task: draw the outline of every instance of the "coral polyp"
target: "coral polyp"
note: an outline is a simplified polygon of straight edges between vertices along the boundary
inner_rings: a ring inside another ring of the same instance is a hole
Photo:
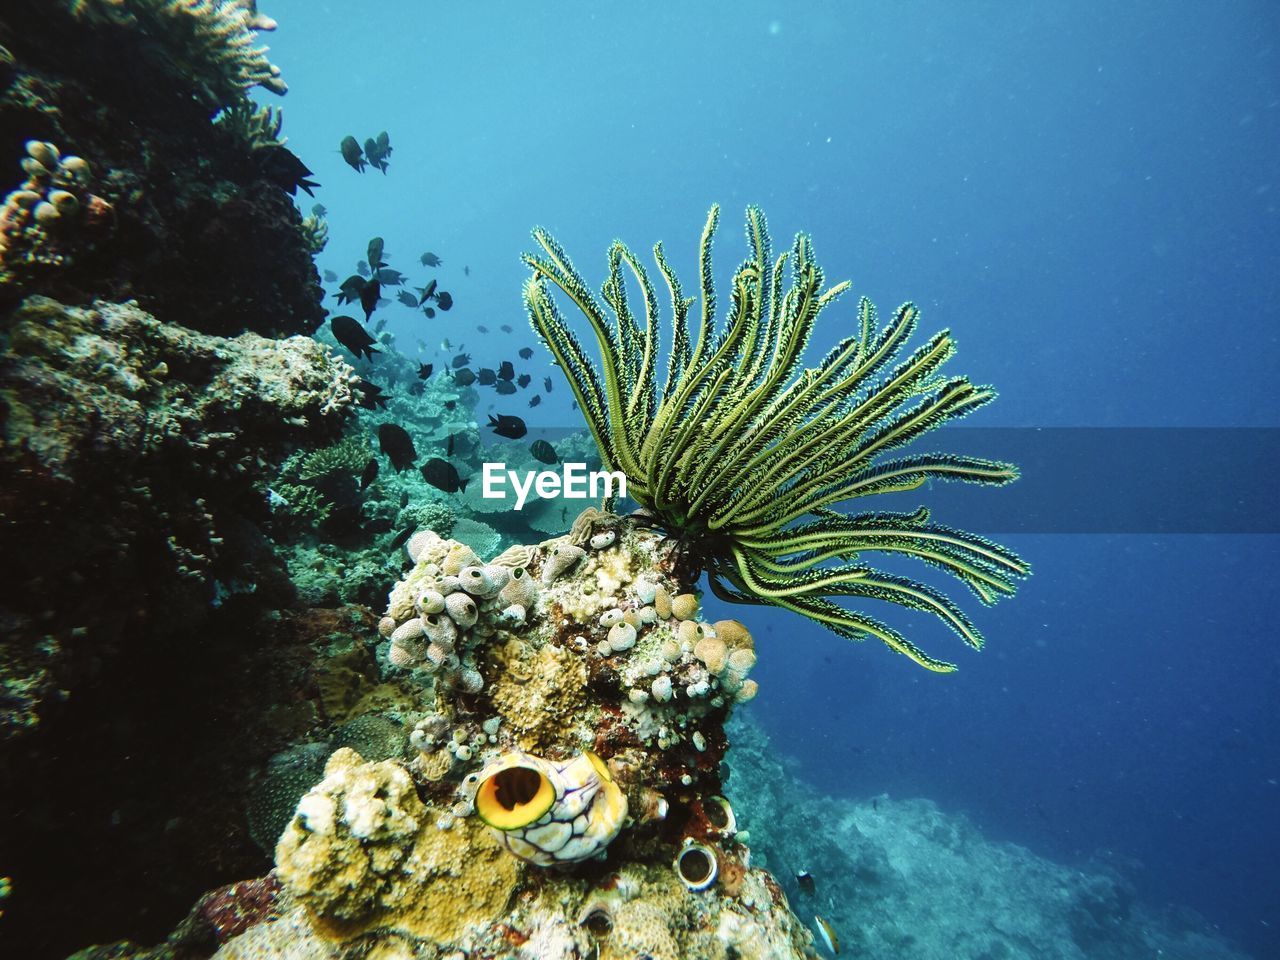
[[[808,236],[798,234],[791,249],[774,258],[764,215],[753,206],[746,213],[749,256],[734,275],[728,320],[718,331],[711,251],[720,213],[713,206],[699,243],[701,303],[696,318],[659,242],[653,252],[672,307],[674,331],[665,377],[659,380],[659,316],[657,291],[637,256],[620,241],[610,247],[601,304],[558,243],[542,228],[532,234],[542,252],[524,255],[533,272],[523,294],[532,325],[564,370],[607,469],[626,473],[629,494],[676,543],[687,582],[706,570],[715,593],[732,601],[779,606],[802,614],[849,639],[876,638],[930,670],[949,673],[955,666],[926,654],[897,629],[831,598],[875,599],[934,614],[976,649],[983,637],[950,597],[924,583],[880,571],[859,559],[864,552],[909,556],[953,574],[986,605],[1011,594],[1030,568],[1011,551],[976,536],[934,523],[925,508],[913,513],[843,513],[840,505],[867,496],[918,489],[932,479],[1000,486],[1018,477],[1013,465],[975,457],[935,453],[898,454],[923,435],[982,407],[996,397],[995,390],[940,371],[956,347],[945,329],[905,355],[920,318],[916,306],[907,302],[883,325],[869,299],[859,301],[854,326],[814,368],[801,365],[818,317],[850,289],[848,281],[826,288]],[[600,350],[599,366],[593,364],[552,297],[554,286],[583,314]],[[633,308],[627,284],[628,273],[640,290],[640,303]],[[680,617],[690,602],[677,595],[672,606]]]

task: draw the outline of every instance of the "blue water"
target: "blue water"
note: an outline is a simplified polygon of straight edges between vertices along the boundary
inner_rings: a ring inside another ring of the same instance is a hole
[[[1274,375],[1280,361],[1280,7],[1268,2],[815,3],[809,11],[758,2],[650,6],[582,3],[459,5],[390,0],[377,4],[273,0],[272,56],[293,88],[284,104],[289,145],[317,171],[332,237],[319,263],[346,277],[372,235],[384,236],[392,265],[418,278],[417,255],[430,248],[446,260],[438,274],[458,305],[432,322],[394,303],[383,311],[403,351],[430,359],[444,337],[491,366],[532,340],[518,299],[529,227],[548,226],[594,280],[615,235],[642,251],[662,238],[679,273],[692,278],[696,236],[711,201],[724,205],[718,271],[723,282],[743,251],[739,224],[746,203],[763,205],[780,246],[798,229],[809,231],[831,279],[849,278],[886,311],[909,297],[923,307],[925,327],[951,326],[962,347],[955,368],[1002,391],[975,426],[1280,426]],[[869,644],[853,645],[790,618],[749,612],[764,634],[757,713],[821,788],[848,795],[923,795],[970,814],[987,832],[1070,862],[1140,859],[1142,895],[1192,906],[1260,956],[1280,955],[1280,829],[1280,676],[1273,605],[1280,569],[1276,537],[1035,533],[1005,538],[1037,568],[1019,598],[976,615],[990,642],[984,655],[970,655],[938,625],[893,616],[932,652],[961,661],[960,674],[936,678]],[[395,149],[388,174],[354,173],[336,153],[342,135],[371,136],[386,128]],[[575,423],[562,388],[527,418],[532,426]],[[817,347],[842,333],[837,309]],[[1266,478],[1223,476],[1224,489]],[[1129,477],[1135,496],[1154,478]]]

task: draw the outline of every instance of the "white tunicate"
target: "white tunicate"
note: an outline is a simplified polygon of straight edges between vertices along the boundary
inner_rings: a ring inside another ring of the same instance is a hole
[[[439,589],[442,594],[449,595],[457,592],[462,589],[459,579],[455,576],[444,576],[439,582]]]
[[[687,786],[691,785],[693,783],[693,779],[691,775],[687,773],[681,775],[680,780],[681,784]]]
[[[692,737],[692,743],[695,749],[700,752],[705,752],[707,745],[705,737],[701,731],[695,731]]]
[[[651,690],[654,700],[661,702],[666,702],[670,700],[672,695],[672,687],[671,678],[667,675],[663,674],[655,678],[651,686]]]
[[[643,605],[651,604],[656,596],[657,587],[654,583],[641,579],[634,582],[634,589],[638,598]]]
[[[459,571],[457,578],[463,589],[468,593],[476,597],[486,598],[494,595],[500,590],[484,568],[476,566],[466,566]]]
[[[686,687],[686,694],[691,699],[703,696],[709,691],[709,684],[705,679],[691,684]]]
[[[505,625],[516,626],[523,625],[527,618],[527,610],[522,604],[513,604],[503,609],[499,616],[501,623]]]
[[[422,620],[418,618],[413,618],[398,626],[393,632],[390,638],[393,644],[406,644],[423,636],[425,632]]]
[[[438,615],[430,615],[422,618],[423,629],[429,639],[438,644],[451,650],[457,637],[458,630],[457,625],[450,617]]]
[[[432,589],[428,589],[423,591],[418,600],[418,606],[421,613],[426,614],[436,614],[442,612],[445,608],[445,599],[443,594],[436,590]]]
[[[456,747],[454,754],[459,760],[466,761],[470,760],[472,756],[472,751],[471,747],[465,744],[463,744]]]
[[[601,640],[596,646],[597,651],[603,656],[609,656],[613,651],[611,646],[607,640]]]
[[[628,693],[629,700],[633,703],[640,704],[647,702],[649,698],[648,692],[642,689],[631,688]]]
[[[635,645],[637,636],[635,628],[624,621],[616,624],[609,630],[608,643],[612,650],[619,652],[629,649]]]
[[[624,616],[623,611],[617,607],[604,612],[601,616],[599,622],[601,626],[607,629],[611,628],[616,624],[622,621]]]
[[[437,819],[436,824],[437,828],[441,830],[449,830],[454,826],[455,820],[454,816],[450,813],[444,813]]]
[[[446,597],[446,611],[451,619],[460,627],[464,629],[474,626],[478,618],[478,609],[473,599],[465,593],[452,593]]]
[[[656,609],[652,606],[643,606],[638,611],[638,617],[641,623],[648,625],[656,623],[658,619]]]
[[[590,538],[590,545],[593,550],[603,550],[613,545],[617,539],[616,531],[608,530],[596,534]]]
[[[497,734],[501,724],[501,718],[497,716],[488,719],[483,722],[482,727],[486,734],[491,736]]]
[[[663,662],[655,659],[648,662],[644,667],[644,672],[649,676],[656,676],[662,672]]]

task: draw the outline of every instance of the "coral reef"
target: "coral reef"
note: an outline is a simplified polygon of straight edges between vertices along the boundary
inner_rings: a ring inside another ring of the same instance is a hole
[[[679,562],[692,582],[705,569],[716,595],[738,602],[775,605],[804,615],[847,639],[875,638],[929,670],[950,673],[955,665],[930,657],[897,630],[867,614],[842,607],[831,597],[883,601],[934,614],[975,649],[983,637],[949,596],[924,583],[879,570],[861,561],[863,553],[901,554],[954,574],[985,605],[1011,594],[1030,568],[1010,551],[979,537],[932,523],[924,507],[912,514],[843,513],[838,505],[861,496],[916,489],[932,478],[1001,486],[1018,476],[1012,464],[936,453],[889,457],[931,430],[975,411],[996,397],[993,389],[939,373],[956,348],[948,331],[940,331],[907,357],[902,355],[918,324],[919,310],[908,302],[882,327],[868,299],[860,301],[857,334],[843,338],[815,368],[800,368],[816,320],[851,286],[847,281],[826,289],[809,240],[803,233],[775,261],[763,212],[749,206],[745,223],[750,257],[734,275],[732,305],[725,327],[717,333],[711,250],[720,212],[713,206],[699,244],[701,307],[698,322],[690,319],[690,306],[658,243],[654,257],[671,296],[675,331],[665,382],[658,379],[659,328],[655,290],[638,258],[619,240],[609,249],[609,275],[601,294],[616,319],[611,319],[559,245],[541,228],[532,234],[542,252],[524,256],[533,273],[524,290],[530,320],[562,368],[608,469],[626,473],[628,495],[681,543]],[[555,304],[549,286],[558,287],[585,316],[600,348],[600,366],[594,368]],[[629,304],[624,263],[643,293],[643,328]]]
[[[227,340],[161,322],[134,305],[103,304],[77,309],[35,296],[0,321],[0,400],[3,412],[0,452],[0,510],[9,556],[23,558],[21,567],[10,567],[0,586],[0,606],[12,626],[1,645],[9,662],[53,659],[84,643],[86,633],[100,652],[122,634],[172,619],[177,628],[216,598],[215,582],[232,591],[243,569],[266,550],[256,525],[265,519],[264,470],[292,444],[337,434],[352,404],[352,369],[309,338],[270,341],[251,333]],[[32,723],[43,684],[33,681],[25,693],[12,689],[23,682],[8,673],[4,728]],[[131,594],[136,600],[126,606],[112,601]]]
[[[250,0],[11,0],[0,11],[0,193],[10,194],[0,234],[0,312],[35,292],[78,306],[100,299],[120,302],[133,299],[152,314],[209,334],[234,335],[246,330],[274,336],[314,332],[324,315],[311,251],[320,238],[317,224],[305,229],[291,195],[314,186],[304,165],[283,145],[278,111],[255,109],[244,97],[250,83],[283,90],[253,36],[274,24],[256,13]],[[28,141],[54,145],[92,169],[91,197],[78,188],[54,187],[79,197],[79,210],[49,223],[36,223],[39,200],[28,210],[23,204],[41,185],[29,183]]]
[[[797,913],[812,925],[815,914],[824,917],[841,938],[843,954],[875,960],[924,960],[936,957],[1011,958],[1032,956],[1049,960],[1122,960],[1135,957],[1164,957],[1203,960],[1246,960],[1202,920],[1185,914],[1165,914],[1138,901],[1131,882],[1106,862],[1076,870],[1044,859],[1017,845],[989,841],[962,815],[945,813],[929,800],[878,797],[861,800],[826,796],[785,769],[777,750],[751,718],[735,717],[729,726],[733,744],[725,759],[732,772],[726,787],[738,816],[749,827],[752,850],[774,870]],[[794,879],[801,870],[813,878],[809,893]]]
[[[193,93],[212,106],[225,106],[240,100],[248,89],[257,85],[281,96],[288,91],[278,69],[267,60],[265,47],[258,47],[256,33],[275,30],[276,22],[257,12],[255,0],[57,0],[66,4],[75,18],[97,27],[118,26],[148,38],[140,47],[144,56],[150,55],[178,79],[193,83]]]
[[[400,743],[413,757],[395,753],[393,731],[363,738],[372,750],[379,738],[393,754],[381,760],[342,745],[329,757],[319,782],[302,797],[276,848],[276,890],[267,909],[255,900],[258,921],[218,935],[218,957],[495,956],[543,960],[648,956],[656,960],[808,957],[811,937],[794,918],[776,881],[755,865],[720,790],[719,762],[726,745],[722,724],[746,682],[730,693],[693,650],[700,639],[717,636],[717,627],[698,619],[698,603],[669,575],[669,546],[655,533],[594,509],[580,517],[569,534],[537,545],[511,547],[485,562],[468,545],[422,530],[406,544],[415,565],[393,588],[377,632],[386,675],[415,690],[413,706],[400,700],[371,712],[404,721]],[[297,769],[314,769],[318,748],[273,760],[271,783],[298,782]],[[751,649],[745,626],[725,621],[721,643],[738,651]],[[649,696],[657,677],[668,678],[670,697]],[[654,608],[660,595],[676,599],[664,618]],[[196,922],[189,918],[168,944],[178,944]],[[275,786],[265,805],[280,807]]]

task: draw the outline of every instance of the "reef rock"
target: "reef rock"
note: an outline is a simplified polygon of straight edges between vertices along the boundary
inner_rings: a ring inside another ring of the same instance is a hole
[[[75,648],[92,642],[95,657],[103,656],[115,640],[155,626],[173,634],[228,592],[253,587],[241,581],[252,559],[266,549],[255,524],[266,517],[265,486],[272,464],[293,444],[336,434],[352,403],[353,371],[324,348],[304,336],[276,342],[250,333],[226,340],[161,322],[135,305],[98,303],[90,308],[72,308],[35,296],[0,321],[0,522],[5,532],[6,568],[0,582],[0,616],[6,624],[0,646],[3,689],[0,735],[34,722],[38,700],[58,682],[56,662]]]

